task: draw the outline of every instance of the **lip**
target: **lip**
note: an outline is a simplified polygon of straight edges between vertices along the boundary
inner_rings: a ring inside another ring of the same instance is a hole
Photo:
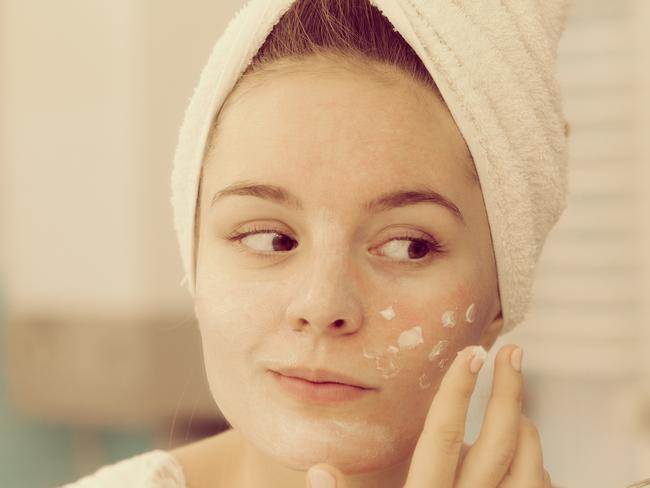
[[[363,397],[375,390],[374,389],[340,383],[330,382],[315,382],[302,378],[290,376],[271,370],[269,370],[273,377],[275,383],[286,393],[303,402],[309,403],[330,404],[354,400]]]
[[[281,368],[273,371],[287,377],[297,378],[308,381],[312,383],[334,383],[346,386],[350,386],[362,389],[371,390],[375,388],[365,383],[350,376],[344,374],[322,369],[292,368]]]

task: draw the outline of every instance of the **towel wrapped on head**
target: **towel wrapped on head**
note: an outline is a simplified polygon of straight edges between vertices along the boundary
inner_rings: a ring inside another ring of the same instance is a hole
[[[556,73],[557,47],[566,23],[568,0],[367,0],[383,14],[411,47],[429,72],[464,138],[471,153],[480,183],[491,233],[504,324],[500,334],[508,332],[523,320],[528,309],[536,266],[548,234],[567,205],[568,125],[563,114],[561,95]],[[171,180],[174,220],[185,273],[190,293],[194,296],[195,276],[195,221],[200,174],[212,123],[227,97],[256,54],[275,25],[296,0],[250,0],[231,20],[214,47],[188,105],[179,134]]]

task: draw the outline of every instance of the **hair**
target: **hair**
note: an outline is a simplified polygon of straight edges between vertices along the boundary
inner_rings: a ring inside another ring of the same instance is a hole
[[[314,72],[319,68],[313,63],[306,65],[299,61],[314,60],[332,61],[328,66],[357,72],[361,71],[382,83],[390,83],[404,77],[427,88],[446,106],[443,97],[428,70],[413,49],[396,30],[389,20],[368,0],[296,0],[273,28],[245,71],[234,86],[221,108],[221,113],[244,93],[243,84],[248,88],[261,84],[270,77],[294,72]],[[472,183],[480,184],[473,162],[464,166]],[[219,113],[215,117],[208,138],[210,144],[219,119]],[[195,246],[198,241],[198,219],[195,223]]]
[[[383,14],[367,0],[296,0],[282,17],[269,34],[236,85],[243,83],[259,82],[270,75],[301,71],[301,60],[314,58],[333,62],[332,66],[358,71],[361,67],[366,75],[376,75],[378,81],[385,82],[397,71],[431,90],[440,101],[444,101],[435,82],[419,57]],[[305,70],[314,70],[312,65]]]

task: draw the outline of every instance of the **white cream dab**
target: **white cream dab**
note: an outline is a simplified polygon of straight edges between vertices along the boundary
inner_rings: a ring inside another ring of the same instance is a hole
[[[389,379],[395,377],[399,371],[399,364],[397,360],[397,355],[400,350],[396,347],[390,344],[384,353],[373,354],[368,352],[364,345],[363,352],[364,357],[375,360],[377,370],[380,371],[385,379]]]
[[[480,345],[475,345],[474,348],[474,357],[478,357],[482,359],[484,362],[487,358],[487,351]]]
[[[332,418],[328,418],[327,422],[333,425],[331,431],[343,441],[354,438],[369,438],[369,432],[372,439],[379,440],[383,438],[384,442],[389,442],[390,436],[389,428],[379,425],[370,423],[366,420],[362,418],[356,418],[352,420],[339,420]],[[391,447],[391,451],[395,451],[395,447]]]
[[[420,344],[423,343],[422,330],[420,326],[417,326],[409,330],[405,331],[401,333],[398,339],[398,344],[401,349],[410,349],[414,348]]]
[[[475,304],[473,303],[471,304],[470,304],[466,311],[465,315],[465,319],[467,323],[471,323],[474,321],[475,317]]]
[[[449,344],[449,340],[440,340],[434,347],[430,353],[428,357],[429,361],[432,361],[438,356],[445,351]]]
[[[393,346],[389,346],[386,351],[386,354],[375,358],[376,366],[379,371],[382,372],[382,376],[386,379],[389,379],[394,377],[398,374],[399,370],[399,364],[397,360],[397,355],[399,350]]]
[[[382,311],[380,311],[380,314],[387,320],[392,320],[396,315],[393,309],[392,305],[386,309]]]
[[[456,325],[456,323],[454,315],[455,311],[451,310],[444,312],[442,316],[442,325],[443,327],[452,328]]]
[[[438,364],[439,368],[442,369],[446,366],[446,364],[449,360],[449,358],[444,358],[440,360]]]
[[[367,350],[366,346],[363,346],[363,356],[369,359],[374,359],[382,354],[382,352],[371,352]]]
[[[419,384],[421,389],[426,389],[430,387],[431,383],[426,373],[423,373],[419,378]]]
[[[369,359],[374,359],[376,364],[376,368],[380,371],[385,379],[389,379],[395,377],[399,371],[398,355],[401,349],[412,349],[423,343],[422,330],[420,326],[417,326],[401,333],[398,339],[399,348],[394,345],[389,345],[386,349],[384,353],[373,354],[363,347],[363,356]]]

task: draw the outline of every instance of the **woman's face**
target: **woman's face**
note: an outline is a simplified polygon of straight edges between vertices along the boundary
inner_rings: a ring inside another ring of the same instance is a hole
[[[226,418],[250,443],[288,468],[303,470],[318,462],[329,462],[350,473],[381,469],[404,461],[411,455],[435,391],[457,352],[467,345],[481,343],[489,349],[500,321],[495,265],[486,214],[479,185],[469,177],[472,162],[465,142],[444,104],[426,88],[395,75],[383,83],[365,74],[333,69],[326,74],[292,73],[275,76],[252,88],[221,114],[202,177],[195,303],[209,385],[214,398]],[[326,404],[300,400],[280,388],[271,369],[290,367],[323,368],[349,375],[374,388],[356,399]],[[224,196],[211,203],[216,193],[240,181],[281,187],[290,197],[283,199],[279,190]],[[458,215],[447,206],[409,194],[370,207],[365,204],[395,191],[436,191],[460,211]],[[268,230],[232,241],[234,235],[262,229]],[[493,330],[490,344],[484,331]]]

